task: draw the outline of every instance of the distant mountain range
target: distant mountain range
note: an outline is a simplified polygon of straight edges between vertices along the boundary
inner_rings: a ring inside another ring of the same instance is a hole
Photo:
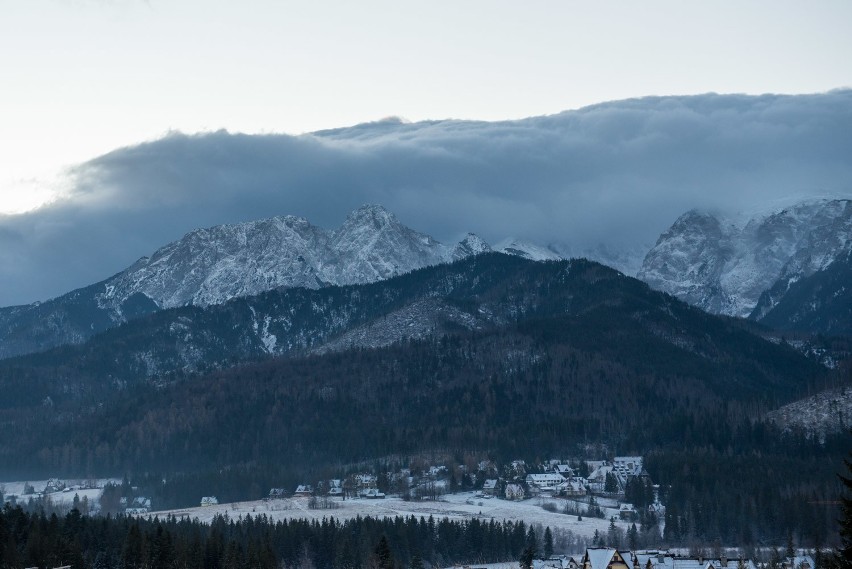
[[[452,247],[402,225],[395,216],[380,206],[364,206],[351,213],[340,228],[330,231],[311,225],[306,219],[290,216],[197,230],[141,259],[124,271],[106,280],[42,303],[0,309],[0,357],[6,357],[84,341],[97,333],[155,311],[187,305],[208,306],[282,287],[316,289],[323,287],[375,282],[419,268],[451,261],[491,250],[490,246],[472,233]],[[515,245],[511,252],[527,256],[521,246]]]
[[[554,248],[508,238],[493,248],[473,233],[451,246],[402,225],[393,213],[373,204],[354,210],[339,229],[327,230],[313,225],[306,219],[289,216],[195,230],[108,279],[45,302],[0,309],[0,358],[35,352],[66,344],[78,344],[98,333],[159,310],[187,306],[210,306],[280,288],[319,288],[375,282],[431,265],[446,263],[493,250],[533,260],[557,260],[564,254]],[[852,201],[820,199],[736,222],[718,215],[691,211],[681,216],[646,255],[637,276],[651,285],[712,313],[748,317],[780,329],[843,334],[852,331],[852,304],[847,287],[852,241]],[[635,253],[588,251],[590,257],[601,262],[636,267]]]

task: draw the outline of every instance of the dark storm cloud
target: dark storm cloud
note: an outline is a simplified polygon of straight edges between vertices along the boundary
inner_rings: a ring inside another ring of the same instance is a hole
[[[819,95],[750,97],[711,95],[638,99],[604,104],[558,115],[498,123],[447,121],[408,124],[390,120],[296,137],[281,135],[248,136],[223,132],[190,136],[177,134],[149,143],[115,151],[80,166],[74,173],[74,190],[70,198],[26,215],[0,218],[1,304],[28,301],[59,294],[106,277],[193,228],[284,214],[302,215],[320,226],[337,227],[349,211],[364,203],[380,203],[396,213],[405,224],[449,242],[470,230],[493,242],[509,235],[577,250],[603,243],[614,249],[639,243],[650,244],[680,214],[693,207],[733,210],[814,194],[852,196],[852,90]]]

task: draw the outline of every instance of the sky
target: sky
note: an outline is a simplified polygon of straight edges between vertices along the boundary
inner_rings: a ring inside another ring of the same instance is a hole
[[[0,0],[0,66],[3,76],[0,103],[0,211],[21,211],[67,189],[63,169],[119,147],[157,138],[173,130],[189,133],[209,131],[302,133],[398,116],[414,121],[443,118],[500,120],[550,114],[601,102],[639,96],[705,93],[811,93],[852,86],[852,39],[847,24],[852,18],[852,2],[837,0],[804,3],[790,0],[693,2],[654,0],[643,2],[514,1],[482,0],[405,3],[387,0],[295,2],[284,0]]]
[[[852,4],[847,1],[681,2],[468,1],[427,3],[150,0],[0,0],[0,213],[0,305],[46,298],[106,277],[195,227],[292,212],[331,228],[360,203],[381,202],[412,226],[447,241],[470,229],[492,240],[509,235],[579,247],[597,243],[648,242],[690,204],[723,206],[723,197],[745,208],[792,196],[849,195],[849,137],[837,129],[848,124],[851,85]],[[628,101],[651,95],[695,95],[707,93],[828,93],[821,97],[766,100],[701,98]],[[385,122],[335,135],[299,136],[304,133],[376,121],[401,116],[404,123]],[[592,219],[603,213],[620,220],[619,232]],[[646,223],[638,224],[625,204],[643,204]],[[771,148],[730,153],[744,141]],[[719,193],[708,182],[716,174],[729,188]],[[510,120],[543,116],[517,129]],[[667,153],[681,154],[681,168],[666,161]],[[795,168],[788,164],[800,151],[809,157]]]

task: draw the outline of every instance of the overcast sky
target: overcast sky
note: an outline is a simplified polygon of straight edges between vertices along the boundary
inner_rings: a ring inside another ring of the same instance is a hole
[[[550,114],[601,102],[645,95],[720,93],[815,93],[852,85],[851,1],[843,0],[798,1],[792,0],[687,2],[671,0],[581,2],[568,0],[538,1],[483,0],[412,2],[385,0],[295,2],[283,0],[0,0],[0,65],[3,86],[0,101],[0,211],[20,210],[41,201],[65,184],[54,176],[65,166],[82,162],[115,148],[157,138],[170,131],[283,132],[293,134],[360,123],[396,114],[413,121],[444,118],[499,120]]]
[[[849,195],[850,92],[837,91],[822,97],[749,99],[708,97],[623,102],[520,123],[440,123],[374,126],[333,136],[286,136],[398,116],[414,122],[449,118],[493,121],[551,114],[608,101],[651,95],[718,93],[820,93],[852,85],[851,3],[847,1],[685,2],[680,1],[616,2],[325,2],[173,0],[0,0],[0,73],[0,211],[20,211],[59,197],[51,206],[0,220],[0,305],[42,299],[100,279],[197,226],[289,213],[304,215],[321,225],[336,226],[350,208],[366,202],[383,203],[407,224],[445,240],[471,229],[492,240],[508,235],[579,246],[599,242],[646,241],[692,205],[759,206],[763,201],[808,195]],[[593,216],[603,213],[617,221],[609,226]],[[235,133],[268,133],[253,139]]]

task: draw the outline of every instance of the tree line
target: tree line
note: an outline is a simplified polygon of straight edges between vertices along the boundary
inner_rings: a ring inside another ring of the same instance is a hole
[[[0,569],[70,565],[75,569],[130,569],[179,567],[192,569],[273,568],[283,567],[303,569],[355,569],[364,567],[388,569],[422,569],[425,565],[438,566],[518,560],[524,552],[552,553],[555,547],[582,547],[585,543],[568,534],[519,522],[474,519],[461,521],[410,516],[382,519],[367,517],[340,521],[333,518],[318,520],[295,519],[274,521],[263,515],[235,519],[217,515],[209,524],[184,518],[146,519],[121,516],[87,517],[74,510],[62,517],[8,507],[0,510]]]

